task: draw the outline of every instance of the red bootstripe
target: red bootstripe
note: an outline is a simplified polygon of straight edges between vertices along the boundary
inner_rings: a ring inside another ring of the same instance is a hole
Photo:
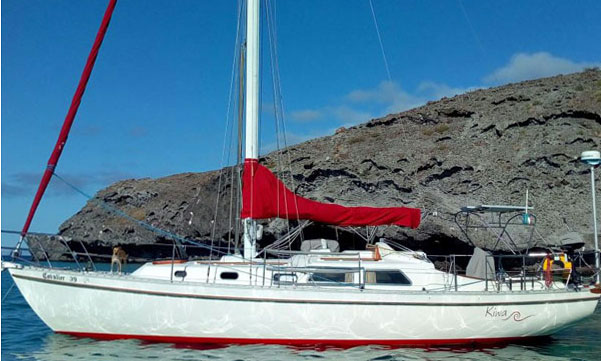
[[[257,338],[237,338],[193,337],[149,335],[137,335],[97,333],[57,331],[57,333],[80,337],[85,337],[106,340],[129,339],[137,339],[146,341],[181,344],[219,344],[223,345],[238,344],[272,344],[302,346],[309,346],[324,345],[346,347],[350,347],[366,345],[413,346],[459,345],[478,345],[505,344],[513,342],[521,342],[541,338],[541,336],[517,337],[483,338],[434,339],[381,340],[361,339],[356,339],[348,340],[342,339],[338,340],[332,339],[279,339]]]

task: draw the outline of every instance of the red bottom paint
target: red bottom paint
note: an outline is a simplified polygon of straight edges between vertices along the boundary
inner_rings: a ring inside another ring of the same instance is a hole
[[[105,340],[130,339],[137,339],[145,341],[156,342],[180,344],[234,345],[247,344],[271,344],[301,346],[329,346],[349,348],[357,346],[374,345],[379,345],[403,347],[427,347],[431,346],[470,345],[502,345],[512,343],[523,343],[529,340],[531,341],[546,338],[543,336],[492,338],[439,339],[392,340],[367,340],[363,339],[343,340],[305,339],[274,339],[252,338],[223,338],[201,337],[190,337],[147,335],[137,335],[115,334],[57,331],[57,333],[80,337],[84,337]]]

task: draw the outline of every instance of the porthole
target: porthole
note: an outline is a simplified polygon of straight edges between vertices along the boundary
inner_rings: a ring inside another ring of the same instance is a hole
[[[223,272],[220,274],[220,278],[226,280],[234,280],[238,279],[239,276],[237,272]]]
[[[176,271],[174,272],[174,276],[178,277],[182,277],[183,278],[187,276],[187,272],[184,270],[179,270],[181,271]]]

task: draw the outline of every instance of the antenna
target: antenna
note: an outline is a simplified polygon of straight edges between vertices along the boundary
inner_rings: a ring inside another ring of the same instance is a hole
[[[523,219],[522,220],[523,224],[527,225],[531,224],[531,220],[530,216],[528,212],[528,207],[529,201],[528,203],[529,197],[529,190],[527,187],[526,192],[526,196],[525,211],[523,215]]]

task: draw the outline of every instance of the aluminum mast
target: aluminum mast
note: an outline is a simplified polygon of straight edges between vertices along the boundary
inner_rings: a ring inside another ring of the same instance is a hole
[[[245,104],[246,118],[245,151],[245,160],[258,161],[258,128],[259,106],[259,32],[260,0],[247,0],[247,23],[246,56],[246,100]],[[244,222],[244,259],[253,259],[256,255],[257,228],[256,221],[251,218],[247,218],[243,220]]]

